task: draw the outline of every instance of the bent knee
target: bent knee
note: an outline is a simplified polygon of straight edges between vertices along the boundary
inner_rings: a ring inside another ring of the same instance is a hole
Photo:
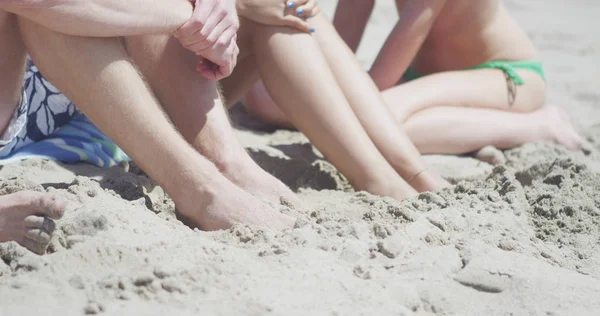
[[[514,96],[514,102],[511,107],[513,111],[524,113],[534,112],[544,106],[546,102],[546,82],[538,75],[529,71],[520,71],[519,73],[522,77],[525,83],[523,86],[516,86],[516,90]]]

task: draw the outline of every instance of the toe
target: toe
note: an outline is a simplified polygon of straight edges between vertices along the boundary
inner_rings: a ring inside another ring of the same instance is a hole
[[[24,221],[27,228],[33,228],[42,229],[46,232],[50,234],[54,232],[56,226],[55,222],[51,219],[47,217],[43,216],[45,217],[39,216],[31,215],[27,217],[26,217]]]
[[[40,194],[34,202],[38,208],[38,212],[42,215],[46,216],[52,219],[59,219],[63,217],[64,211],[66,207],[66,200],[58,195],[52,194]]]
[[[476,159],[495,165],[501,164],[506,162],[506,159],[502,151],[493,146],[486,146],[480,149],[481,150],[476,151],[474,155]]]
[[[20,245],[26,248],[36,254],[41,255],[45,254],[48,243],[40,243],[26,237],[19,241]]]
[[[35,214],[49,217],[53,219],[58,219],[63,216],[66,205],[66,200],[58,195],[53,194],[28,191],[22,191],[14,194],[12,197],[15,206],[30,214]]]
[[[25,237],[30,240],[37,243],[46,245],[50,242],[51,236],[46,232],[42,229],[36,228],[32,228],[34,229],[28,229],[25,234]]]

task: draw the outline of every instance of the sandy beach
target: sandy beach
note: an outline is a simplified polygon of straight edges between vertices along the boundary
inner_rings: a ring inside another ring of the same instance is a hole
[[[71,202],[64,218],[60,220],[47,255],[37,256],[14,243],[0,243],[0,315],[304,315],[599,315],[600,306],[600,89],[600,38],[594,34],[600,27],[600,1],[596,0],[504,1],[538,48],[549,80],[549,102],[567,109],[587,142],[584,149],[575,153],[551,144],[528,144],[505,152],[508,162],[495,167],[468,157],[427,155],[429,165],[455,185],[451,188],[400,201],[352,191],[346,180],[297,131],[273,130],[252,119],[238,107],[231,111],[239,137],[261,166],[295,189],[308,206],[304,214],[309,220],[283,232],[257,229],[241,225],[219,232],[194,231],[176,219],[174,203],[134,164],[102,170],[88,165],[63,165],[50,161],[32,160],[0,167],[0,195],[25,189],[60,193]],[[362,65],[369,66],[397,18],[393,1],[379,0],[358,55]],[[325,12],[331,17],[336,1],[320,1]]]

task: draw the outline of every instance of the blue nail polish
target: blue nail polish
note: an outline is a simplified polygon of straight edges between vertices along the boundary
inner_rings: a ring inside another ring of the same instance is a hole
[[[310,30],[309,28],[310,32],[314,33],[315,32],[315,28],[310,28]]]
[[[294,2],[289,2],[291,3],[288,3],[287,7],[291,9],[292,8],[296,5],[295,4]]]
[[[310,14],[306,16],[307,19],[312,17]]]
[[[304,9],[298,9],[296,12],[297,15],[300,15],[304,13]]]

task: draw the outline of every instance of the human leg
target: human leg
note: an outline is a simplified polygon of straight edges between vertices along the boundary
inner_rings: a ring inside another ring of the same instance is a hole
[[[260,81],[256,82],[244,96],[243,103],[244,108],[253,116],[269,124],[280,127],[287,128],[294,128],[294,125],[291,121],[278,105],[273,100],[270,96],[261,79]]]
[[[375,194],[401,198],[415,194],[414,190],[404,182],[379,152],[363,129],[344,96],[320,51],[318,45],[310,35],[298,32],[286,27],[277,27],[252,24],[252,48],[257,61],[261,76],[270,94],[298,129],[305,133],[311,141],[349,180],[356,189],[368,191]]]
[[[344,43],[325,16],[320,15],[311,19],[311,23],[318,31],[314,35],[338,84],[367,134],[392,167],[405,179],[412,179],[411,184],[419,191],[424,191],[441,188],[449,185],[446,181],[432,171],[428,170],[426,165],[415,146],[411,142],[400,126],[394,120],[380,93],[366,71],[361,66],[352,52]]]
[[[196,71],[197,57],[192,53],[184,49],[174,38],[166,36],[141,36],[126,39],[127,48],[136,64],[144,75],[179,131],[194,148],[214,163],[221,173],[234,183],[248,192],[278,202],[281,196],[300,205],[299,200],[293,192],[280,181],[269,174],[257,165],[242,146],[236,137],[226,114],[221,97],[217,90],[217,83],[206,79]]]
[[[172,126],[131,62],[121,41],[114,38],[102,39],[70,36],[54,32],[24,19],[20,19],[21,30],[30,55],[45,76],[70,98],[102,130],[151,176],[174,200],[181,215],[189,220],[192,225],[208,230],[227,228],[237,222],[280,228],[292,225],[293,220],[273,210],[236,186],[220,174],[215,166],[203,157],[182,138]],[[96,81],[86,80],[92,77]]]
[[[582,142],[571,123],[566,112],[555,106],[543,106],[545,101],[543,81],[537,74],[527,71],[519,70],[520,75],[525,79],[525,85],[517,87],[514,103],[510,106],[507,94],[506,80],[500,70],[485,69],[481,70],[448,72],[430,75],[387,90],[382,94],[398,123],[403,125],[408,135],[422,153],[459,154],[470,152],[489,145],[504,149],[515,147],[527,142],[546,141],[558,143],[570,149],[578,149]]]
[[[64,212],[66,204],[65,200],[53,194],[36,192],[23,191],[3,196],[0,196],[0,242],[15,241],[33,252],[41,255],[45,253],[48,244],[55,227],[55,224],[53,220],[61,218]]]
[[[25,48],[20,36],[16,16],[10,13],[0,10],[0,135],[4,132],[12,118],[16,108],[19,104],[22,94],[22,87],[27,55]]]
[[[61,217],[65,208],[65,201],[54,194],[24,191],[0,196],[0,242],[15,241],[30,250],[38,254],[43,254],[49,242],[55,226],[53,220]],[[26,62],[26,51],[20,35],[16,16],[0,10],[0,134],[4,134],[12,120],[18,105],[22,102],[22,88]],[[19,131],[11,131],[11,137],[16,135]],[[9,149],[4,146],[0,151]],[[12,139],[4,139],[8,143]],[[26,115],[26,111],[22,114]]]
[[[422,110],[433,107],[442,106],[480,108],[525,113],[532,112],[542,107],[545,103],[545,83],[539,75],[527,70],[517,70],[518,74],[524,79],[525,84],[521,86],[515,86],[514,101],[509,105],[510,89],[506,86],[512,82],[507,80],[502,70],[496,69],[480,69],[476,70],[451,71],[432,74],[399,85],[382,92],[383,98],[398,122],[404,122],[412,115]]]
[[[507,149],[516,147],[529,142],[545,141],[560,144],[573,151],[581,147],[582,140],[571,124],[565,111],[557,106],[549,105],[530,113],[517,113],[505,111],[476,108],[453,107],[441,106],[425,109],[411,116],[403,125],[406,132],[422,154],[463,154],[478,150],[485,146],[490,145],[500,149]]]

